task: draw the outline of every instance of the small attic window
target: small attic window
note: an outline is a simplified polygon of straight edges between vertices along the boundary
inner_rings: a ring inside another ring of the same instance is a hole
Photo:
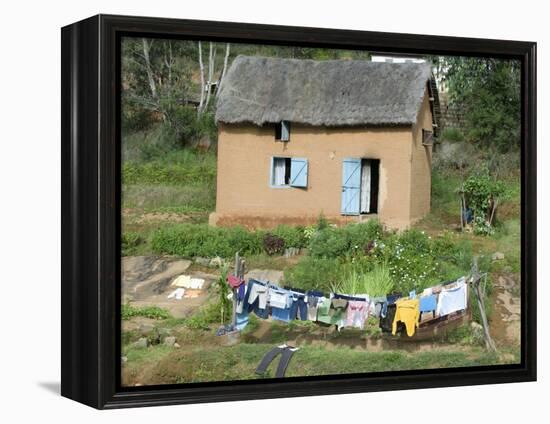
[[[432,131],[428,131],[424,129],[422,131],[422,144],[425,146],[433,146],[433,133]]]
[[[275,125],[275,139],[281,141],[288,142],[290,138],[290,121],[285,121],[283,120]]]

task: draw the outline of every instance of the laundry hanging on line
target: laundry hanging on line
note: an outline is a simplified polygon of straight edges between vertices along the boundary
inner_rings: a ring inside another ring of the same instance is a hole
[[[317,290],[304,291],[287,287],[280,287],[270,282],[251,279],[246,283],[239,279],[239,284],[228,279],[228,284],[237,290],[236,321],[236,329],[241,330],[247,326],[249,314],[253,313],[261,319],[271,318],[283,322],[289,322],[293,320],[312,321],[327,325],[334,325],[340,330],[344,328],[356,328],[363,329],[367,319],[372,316],[379,319],[379,326],[383,332],[395,334],[405,331],[409,337],[414,335],[423,313],[431,312],[436,317],[441,317],[467,309],[467,286],[465,277],[426,289],[421,293],[411,292],[406,297],[399,293],[392,293],[385,296],[371,297],[367,295],[352,295],[337,293],[326,294]]]

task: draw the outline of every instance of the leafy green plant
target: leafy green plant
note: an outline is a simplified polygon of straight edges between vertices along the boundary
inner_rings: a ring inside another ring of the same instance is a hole
[[[231,292],[231,290],[226,280],[229,273],[229,268],[227,265],[223,265],[221,270],[221,274],[217,281],[216,287],[218,294],[218,302],[220,310],[220,323],[223,324],[231,318],[232,302],[228,297]]]
[[[122,233],[121,242],[122,256],[128,256],[134,254],[137,248],[143,241],[139,233],[130,231],[126,231]]]
[[[342,257],[348,254],[356,253],[360,255],[369,253],[372,247],[374,242],[382,236],[383,232],[381,224],[376,220],[370,220],[365,223],[350,224],[341,228],[329,227],[317,231],[311,238],[309,246],[310,254],[315,257],[326,258],[331,258]]]
[[[156,306],[136,307],[132,306],[129,304],[123,304],[121,310],[121,320],[128,320],[133,317],[138,316],[148,318],[161,320],[168,319],[172,317],[170,313],[165,309]]]
[[[272,234],[284,240],[285,247],[302,248],[307,246],[307,240],[304,231],[304,227],[300,226],[295,226],[295,227],[283,225],[279,225],[271,231]]]
[[[505,186],[503,182],[493,179],[486,170],[480,173],[470,175],[463,184],[462,188],[468,207],[473,211],[473,218],[474,230],[476,234],[491,235],[494,231],[491,224],[491,215],[496,201],[504,197],[506,193]]]
[[[160,254],[169,254],[187,257],[203,256],[208,257],[220,256],[225,258],[232,257],[237,250],[244,255],[262,253],[262,232],[250,232],[241,227],[221,228],[207,225],[180,224],[170,226],[164,226],[153,233],[151,240],[151,247],[154,252]]]
[[[316,289],[324,291],[330,291],[331,285],[338,283],[341,279],[343,274],[343,265],[338,259],[330,258],[314,258],[310,256],[304,256],[295,266],[286,269],[284,273],[285,279],[285,283],[297,288],[305,290],[312,289]]]

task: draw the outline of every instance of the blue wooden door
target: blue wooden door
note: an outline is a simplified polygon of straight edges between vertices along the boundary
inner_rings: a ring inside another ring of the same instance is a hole
[[[342,185],[342,196],[341,213],[344,215],[359,215],[360,209],[360,195],[361,173],[361,159],[355,158],[347,158],[343,160]]]

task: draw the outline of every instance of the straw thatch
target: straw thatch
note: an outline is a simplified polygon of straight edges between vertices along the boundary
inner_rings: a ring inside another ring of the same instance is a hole
[[[233,62],[224,79],[217,103],[216,121],[227,123],[249,122],[258,125],[279,122],[283,120],[318,126],[375,125],[402,125],[415,123],[431,72],[428,63],[385,63],[356,60],[333,60],[321,61],[239,56]]]

